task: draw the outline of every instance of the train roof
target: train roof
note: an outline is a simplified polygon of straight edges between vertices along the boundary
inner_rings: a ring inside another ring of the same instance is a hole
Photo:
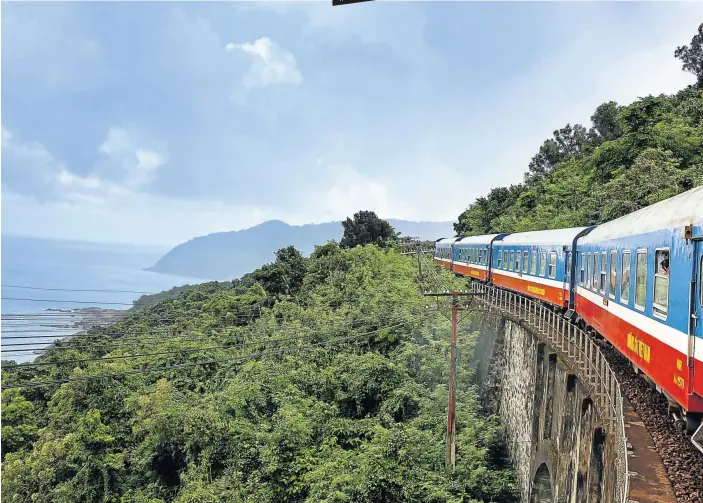
[[[563,246],[571,246],[575,237],[588,227],[574,227],[576,228],[555,229],[549,230],[514,233],[505,236],[499,243],[505,245],[540,245]]]
[[[678,195],[651,205],[629,214],[596,227],[590,233],[579,240],[579,244],[592,243],[629,236],[634,236],[656,231],[681,227],[690,224],[703,225],[703,185]]]
[[[489,234],[487,235],[480,235],[464,237],[456,243],[460,245],[479,244],[483,244],[487,245],[491,243],[493,239],[501,234]]]
[[[451,238],[444,238],[437,240],[436,244],[438,245],[442,244],[446,245],[448,244],[452,244],[458,240],[459,239],[461,238],[457,237],[453,237]]]

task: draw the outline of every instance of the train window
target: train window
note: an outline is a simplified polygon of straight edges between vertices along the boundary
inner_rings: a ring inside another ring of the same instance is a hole
[[[586,255],[586,282],[585,286],[590,289],[591,283],[591,254],[589,253],[587,254]]]
[[[700,276],[703,272],[703,257],[702,255],[699,271],[700,294],[700,304],[703,308],[703,277]]]
[[[509,270],[513,270],[515,252],[514,251],[510,251],[509,268]]]
[[[531,252],[530,269],[530,273],[535,276],[537,269],[537,254],[536,250]]]
[[[497,250],[496,253],[497,259],[497,263],[496,267],[499,269],[501,268],[502,262],[502,254],[501,252]]]
[[[617,251],[611,249],[610,256],[610,272],[609,291],[609,295],[611,298],[615,298],[616,284],[616,277],[617,255]]]
[[[556,268],[557,256],[556,252],[551,252],[549,258],[549,277],[554,278],[555,278],[556,274]]]
[[[528,251],[524,251],[523,254],[523,272],[526,273],[528,272],[529,266],[529,253]]]
[[[571,270],[572,252],[567,252],[567,258],[565,264],[565,273],[564,275],[565,281],[569,282],[571,277]]]
[[[606,276],[607,254],[606,252],[601,252],[601,259],[600,276],[599,289],[601,294],[605,294]]]
[[[647,277],[647,254],[646,250],[638,250],[636,256],[635,295],[635,307],[640,310],[644,310],[646,297]]]
[[[598,253],[594,253],[592,256],[592,290],[597,292],[598,288],[598,268],[599,270],[598,263]]]
[[[503,269],[507,270],[508,269],[509,261],[509,253],[508,251],[504,251],[503,254]]]
[[[629,304],[630,282],[631,282],[630,275],[631,254],[630,251],[624,251],[622,255],[622,268],[621,281],[620,300],[622,303]]]
[[[584,285],[585,277],[585,254],[581,252],[580,257],[580,280],[579,282],[582,287]]]
[[[666,318],[668,310],[669,282],[669,249],[661,249],[655,251],[655,268],[653,300],[653,312],[655,316]]]
[[[540,262],[539,267],[539,273],[540,277],[545,275],[546,261],[546,252],[540,252],[539,258]]]
[[[520,266],[521,260],[522,255],[520,251],[518,251],[516,252],[515,263],[515,270],[516,272],[520,272],[521,268]]]

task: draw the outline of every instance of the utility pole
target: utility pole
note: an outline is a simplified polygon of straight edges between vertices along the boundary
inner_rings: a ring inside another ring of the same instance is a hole
[[[422,267],[421,256],[422,252],[421,247],[421,243],[418,238],[417,244],[416,253],[418,265],[418,275],[421,282],[423,280],[422,271]]]
[[[459,308],[457,291],[452,293],[451,321],[452,319],[450,350],[449,396],[447,426],[447,440],[445,452],[445,466],[454,470],[456,458],[456,434],[455,429],[456,423],[455,419],[456,401],[456,374],[457,346],[458,318],[457,314]]]
[[[441,297],[451,297],[451,324],[452,322],[450,345],[449,391],[447,425],[447,432],[445,454],[445,467],[454,470],[456,459],[456,374],[457,352],[458,322],[458,311],[466,309],[460,305],[460,297],[478,295],[478,293],[452,291],[454,292],[434,293],[425,293],[424,296]]]

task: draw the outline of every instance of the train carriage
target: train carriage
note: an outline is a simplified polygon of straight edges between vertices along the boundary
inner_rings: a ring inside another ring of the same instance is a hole
[[[577,314],[613,344],[674,401],[682,406],[685,413],[703,413],[703,321],[703,285],[701,281],[703,266],[703,187],[699,187],[597,227],[577,242],[578,262],[575,290]],[[689,431],[698,421],[697,414],[688,414]]]
[[[570,307],[570,286],[571,270],[570,263],[573,245],[576,238],[589,231],[592,227],[579,227],[575,228],[525,232],[509,234],[493,244],[493,265],[491,269],[491,283],[549,303],[564,309]]]
[[[453,270],[453,244],[462,238],[457,237],[453,237],[451,238],[444,238],[440,239],[435,242],[435,248],[434,259],[436,263],[449,270]]]
[[[505,236],[507,234],[492,234],[486,235],[474,236],[462,238],[454,243],[453,258],[453,272],[482,281],[488,281],[491,262],[491,246],[494,241]]]

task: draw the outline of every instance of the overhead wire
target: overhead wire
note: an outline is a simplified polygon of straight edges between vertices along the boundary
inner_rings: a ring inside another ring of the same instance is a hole
[[[264,344],[277,343],[308,338],[323,335],[318,332],[314,332],[306,334],[299,334],[291,337],[259,340],[233,345],[233,344],[212,346],[200,348],[187,348],[178,350],[129,355],[121,355],[102,357],[71,360],[62,360],[49,362],[27,363],[3,366],[2,370],[10,370],[48,366],[83,363],[101,361],[158,356],[191,353],[222,349],[237,349]],[[367,333],[372,334],[384,328],[382,327]],[[410,323],[407,322],[398,324],[402,325]]]
[[[36,341],[32,342],[3,344],[1,350],[3,354],[13,353],[42,352],[80,349],[103,350],[113,350],[126,347],[141,346],[147,344],[177,342],[200,342],[209,341],[223,337],[244,336],[251,334],[260,335],[268,335],[291,329],[286,327],[263,327],[263,331],[249,328],[233,326],[225,329],[227,333],[205,333],[208,329],[170,335],[146,332],[138,333],[125,333],[125,337],[104,341],[99,341],[100,338],[111,334],[75,334],[80,337],[74,340],[72,335],[67,340]],[[355,318],[339,323],[335,330],[352,327],[360,324],[383,321],[389,318],[385,316],[375,316],[366,318]],[[79,345],[83,339],[92,339],[96,342],[92,344],[87,340],[88,345]],[[319,328],[302,325],[294,328],[314,330]],[[241,331],[248,328],[248,332],[237,334],[237,330]],[[3,349],[7,347],[15,348],[22,347],[22,349]],[[40,345],[48,346],[50,347],[35,347]],[[49,338],[52,336],[43,336]]]
[[[40,287],[20,285],[1,284],[0,287],[5,288],[26,289],[30,290],[49,291],[79,292],[88,292],[111,293],[129,293],[151,295],[155,295],[159,292],[153,292],[130,290],[102,289],[79,289],[57,288]]]
[[[26,388],[66,383],[71,382],[93,380],[107,378],[158,372],[168,370],[215,364],[230,362],[240,362],[245,361],[269,354],[284,353],[288,351],[297,351],[311,348],[359,338],[371,335],[380,331],[380,328],[371,332],[338,338],[331,340],[308,344],[277,348],[270,350],[265,350],[241,356],[172,365],[112,373],[99,374],[90,376],[80,376],[44,381],[33,381],[22,383],[16,383],[0,386],[0,389]]]

